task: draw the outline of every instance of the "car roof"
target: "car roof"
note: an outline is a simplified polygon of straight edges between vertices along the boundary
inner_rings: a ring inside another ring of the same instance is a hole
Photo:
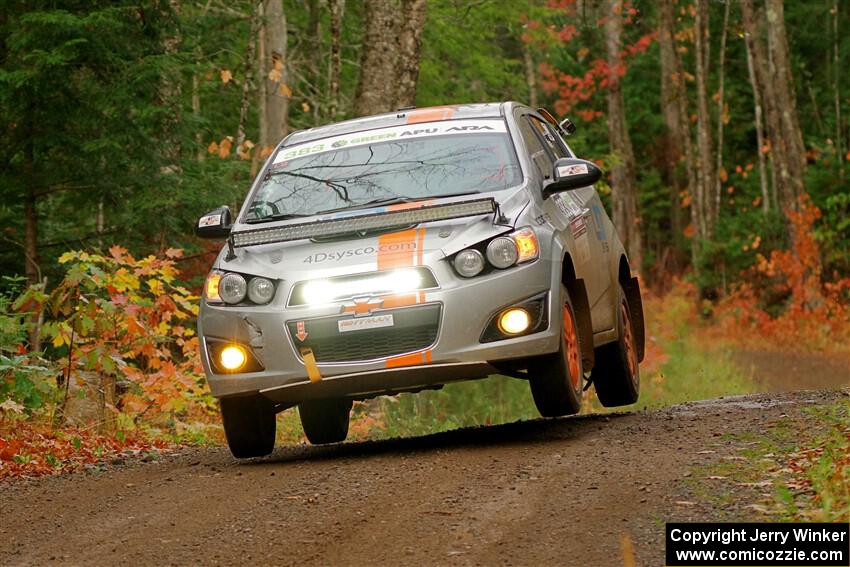
[[[284,140],[283,146],[289,146],[328,137],[379,128],[446,120],[485,118],[495,118],[510,115],[509,107],[519,104],[512,102],[498,102],[492,103],[461,104],[421,108],[404,108],[397,111],[353,119],[327,125],[294,132]]]

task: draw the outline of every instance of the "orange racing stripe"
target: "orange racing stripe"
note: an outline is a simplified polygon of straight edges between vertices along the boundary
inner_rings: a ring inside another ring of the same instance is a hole
[[[450,107],[434,107],[409,112],[407,116],[407,124],[415,124],[419,123],[446,120],[450,119],[454,112],[454,108]]]

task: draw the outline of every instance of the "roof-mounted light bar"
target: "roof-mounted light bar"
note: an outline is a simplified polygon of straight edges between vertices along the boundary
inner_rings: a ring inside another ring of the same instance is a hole
[[[497,207],[495,201],[491,198],[427,206],[418,208],[361,215],[351,217],[249,230],[232,233],[232,243],[235,248],[320,237],[329,237],[363,231],[370,231],[402,226],[416,225],[421,223],[494,213]]]

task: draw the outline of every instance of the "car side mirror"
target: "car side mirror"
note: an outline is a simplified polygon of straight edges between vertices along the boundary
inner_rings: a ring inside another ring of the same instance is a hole
[[[230,208],[226,206],[222,206],[211,211],[200,217],[195,227],[195,233],[198,237],[208,239],[223,239],[229,236],[231,229],[232,220]]]
[[[597,182],[602,176],[602,170],[590,161],[574,158],[560,158],[555,162],[554,167],[553,181],[544,187],[544,197],[560,192],[577,189],[590,186]]]

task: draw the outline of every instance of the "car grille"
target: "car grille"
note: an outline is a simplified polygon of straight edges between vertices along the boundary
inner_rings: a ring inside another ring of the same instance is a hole
[[[311,348],[318,363],[366,361],[388,357],[420,350],[433,345],[437,337],[441,305],[435,304],[394,310],[383,310],[379,314],[393,314],[394,326],[339,333],[338,322],[351,316],[345,316],[305,320],[304,326],[307,336],[303,342],[297,338],[297,321],[290,321],[287,325],[296,349]]]

